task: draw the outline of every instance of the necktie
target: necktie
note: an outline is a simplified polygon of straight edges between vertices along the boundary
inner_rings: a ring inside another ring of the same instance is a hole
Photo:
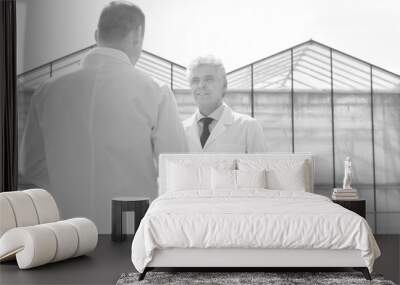
[[[200,137],[200,141],[203,148],[210,134],[209,125],[212,123],[213,119],[214,118],[205,117],[200,120],[203,123],[203,127],[202,132]]]

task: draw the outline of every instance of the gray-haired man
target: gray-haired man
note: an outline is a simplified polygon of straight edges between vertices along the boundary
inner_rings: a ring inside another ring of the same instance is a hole
[[[248,153],[265,152],[265,142],[262,128],[257,121],[249,116],[235,112],[225,103],[223,99],[227,89],[227,82],[225,69],[221,61],[212,56],[198,57],[188,66],[188,78],[191,90],[195,101],[198,106],[198,110],[189,118],[183,122],[190,152],[229,152]]]

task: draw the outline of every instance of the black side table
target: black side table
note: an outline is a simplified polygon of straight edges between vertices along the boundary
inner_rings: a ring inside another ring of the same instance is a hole
[[[135,233],[139,226],[141,220],[144,216],[149,206],[150,199],[145,197],[117,197],[112,199],[112,241],[122,241],[126,238],[126,234],[122,234],[122,216],[123,212],[128,211],[135,211]]]
[[[333,202],[338,204],[345,208],[354,212],[361,216],[361,217],[366,218],[366,200],[357,199],[355,200],[332,200]]]

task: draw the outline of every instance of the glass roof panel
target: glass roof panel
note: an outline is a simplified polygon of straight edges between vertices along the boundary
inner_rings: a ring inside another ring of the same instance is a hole
[[[294,90],[329,90],[331,86],[330,69],[330,59],[329,50],[323,47],[317,45],[309,44],[294,49],[294,53],[301,49],[301,57],[293,60],[293,82]]]
[[[160,84],[167,84],[169,87],[171,80],[171,66],[169,62],[161,60],[153,55],[146,53],[142,53],[137,63],[136,64],[136,68],[144,72],[150,76],[154,79]]]
[[[286,83],[289,79],[290,82],[290,68],[291,64],[290,51],[287,51],[280,54],[275,57],[271,57],[258,62],[253,65],[254,83],[254,90],[279,89],[286,89]]]
[[[332,75],[334,92],[354,92],[370,92],[371,86],[371,65],[361,60],[331,48],[315,41],[311,40],[304,43],[248,65],[227,74],[228,84],[228,89],[237,90],[248,90],[252,89],[251,64],[253,68],[253,90],[291,90],[293,84],[294,91],[303,90],[331,90],[331,49],[332,51]],[[186,69],[156,55],[143,51],[136,66],[140,70],[144,71],[152,77],[160,84],[165,84],[175,89],[189,89],[186,77]],[[44,80],[50,77],[50,69],[54,76],[61,75],[68,71],[79,67],[78,61],[87,53],[87,48],[85,51],[53,62],[52,68],[48,65],[18,77],[20,87],[35,87]],[[373,65],[373,90],[381,92],[400,92],[400,76]],[[292,63],[293,65],[293,80],[292,79]]]
[[[371,65],[366,62],[314,41],[312,40],[293,48],[293,84],[294,90],[311,90],[318,91],[331,89],[331,81],[333,78],[333,90],[336,92],[344,91],[342,92],[370,92],[370,75]],[[291,48],[277,54],[253,63],[253,86],[255,90],[290,90],[292,86],[291,71],[292,62],[291,59]],[[374,89],[379,90],[393,90],[390,92],[398,92],[400,88],[400,76],[376,67],[373,80]],[[251,89],[251,70],[250,65],[229,73],[228,78],[229,83],[228,88]],[[331,68],[331,49],[332,51],[332,71]]]
[[[247,67],[237,70],[236,72],[227,74],[228,88],[228,89],[241,90],[247,90],[251,89],[251,68],[252,67],[248,66]]]
[[[188,81],[187,78],[186,73],[186,69],[183,67],[176,65],[174,65],[173,68],[173,82],[172,84],[174,89],[189,89]]]
[[[400,76],[396,76],[396,75],[381,69],[374,67],[372,69],[372,74],[373,88],[374,92],[382,92],[399,93],[400,96]]]
[[[333,67],[333,85],[335,91],[351,91],[370,92],[370,65],[351,57],[336,51],[333,51],[332,55]]]

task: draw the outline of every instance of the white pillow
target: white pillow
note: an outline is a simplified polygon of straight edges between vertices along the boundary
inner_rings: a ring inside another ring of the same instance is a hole
[[[213,190],[226,189],[232,190],[236,190],[236,170],[226,169],[220,169],[212,168],[211,171],[211,176],[212,186],[211,186]]]
[[[266,169],[259,170],[257,169],[255,170],[236,170],[236,175],[237,187],[238,189],[243,188],[267,188],[267,173]]]
[[[173,163],[169,163],[167,171],[166,187],[167,191],[181,191],[197,189],[211,189],[211,167],[207,167],[205,166],[201,167],[195,166],[185,165]]]
[[[310,187],[308,180],[308,173],[305,160],[295,159],[270,159],[266,160],[260,159],[238,159],[238,168],[241,170],[252,170],[259,169],[257,170],[267,169],[267,188],[276,190],[309,191]]]
[[[283,170],[281,169],[275,169],[267,171],[268,188],[278,190],[286,190],[301,191],[306,192],[306,185],[305,180],[304,169],[303,165],[299,165],[294,168],[288,168]]]

